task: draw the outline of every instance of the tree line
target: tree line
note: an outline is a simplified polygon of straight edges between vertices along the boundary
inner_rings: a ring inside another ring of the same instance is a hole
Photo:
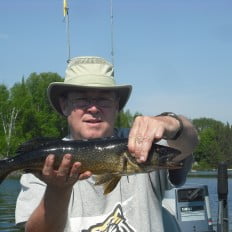
[[[0,84],[0,158],[10,157],[15,155],[20,144],[37,137],[56,137],[61,138],[68,134],[68,129],[65,118],[59,115],[53,110],[48,101],[47,94],[47,86],[52,82],[63,81],[62,77],[56,73],[31,73],[26,79],[23,77],[20,83],[16,83],[10,88],[3,84]],[[226,161],[229,167],[232,167],[232,126],[210,118],[201,118],[197,119],[191,119],[198,132],[200,142],[194,153],[195,161],[195,168],[204,169],[209,169],[217,167],[218,162],[222,161]],[[119,113],[114,127],[130,127],[135,117],[142,114],[137,112],[133,114],[128,110]]]

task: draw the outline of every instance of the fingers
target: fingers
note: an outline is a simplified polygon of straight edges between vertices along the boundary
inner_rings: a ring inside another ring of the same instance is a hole
[[[89,171],[87,171],[85,172],[80,174],[79,179],[79,180],[83,180],[88,178],[93,174]]]
[[[42,173],[43,174],[41,179],[47,184],[61,188],[74,185],[76,181],[80,180],[85,179],[91,176],[91,172],[81,172],[81,163],[79,162],[74,162],[73,164],[73,158],[71,154],[65,154],[62,160],[60,165],[57,170],[54,168],[55,164],[55,157],[54,155],[50,155],[46,158]]]
[[[131,144],[129,146],[129,150],[133,153],[136,158],[137,162],[145,162],[147,158],[148,154],[149,151],[152,145],[152,142],[153,140],[151,136],[144,135],[140,134],[136,135],[138,136],[129,137],[129,140],[132,140]]]
[[[62,178],[67,178],[67,176],[69,176],[70,171],[72,163],[72,156],[71,154],[67,154],[65,155],[64,155],[63,159],[59,167],[57,172],[57,176],[64,177]]]
[[[81,180],[89,178],[92,174],[90,171],[88,171],[81,173],[80,167],[81,169],[81,163],[79,162],[75,162],[72,167],[69,175],[69,179],[72,179],[76,180],[74,179],[79,180],[77,179]]]
[[[48,155],[45,161],[45,162],[42,172],[44,176],[49,176],[53,174],[53,169],[54,169],[53,167],[55,159],[55,156],[51,154],[52,155]]]
[[[70,172],[69,177],[72,178],[79,176],[79,175],[81,164],[80,162],[75,162],[72,167]]]
[[[146,161],[148,152],[151,146],[151,139],[149,134],[147,133],[150,133],[147,127],[148,127],[148,125],[146,121],[145,121],[143,117],[137,117],[134,122],[129,135],[128,147],[129,149],[134,155],[138,163],[139,162],[144,162]]]
[[[163,135],[164,131],[164,126],[160,123],[153,117],[141,116],[140,116],[135,119],[129,135],[128,147],[130,151],[134,155],[138,163],[144,162],[147,160],[148,154],[154,140],[157,141],[161,139]]]

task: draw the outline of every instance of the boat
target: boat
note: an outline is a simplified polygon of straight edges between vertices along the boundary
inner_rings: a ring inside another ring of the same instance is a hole
[[[165,192],[164,198],[162,202],[163,207],[170,215],[176,219],[177,225],[181,231],[186,232],[228,232],[229,230],[228,209],[227,205],[228,187],[228,180],[227,165],[223,162],[218,165],[217,179],[218,191],[218,218],[216,228],[214,228],[212,220],[208,189],[208,185],[190,184],[186,184],[180,187],[174,188]]]
[[[172,215],[175,217],[182,232],[187,232],[191,232],[189,231],[198,232],[214,232],[213,227],[211,212],[209,201],[208,186],[206,185],[191,184],[187,184],[181,187],[175,188],[165,192],[165,196],[162,203],[163,207]]]

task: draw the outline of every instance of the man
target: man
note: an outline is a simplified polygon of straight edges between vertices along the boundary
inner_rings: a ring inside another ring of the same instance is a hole
[[[80,162],[72,162],[72,154],[66,154],[57,171],[53,167],[55,158],[52,154],[47,157],[42,171],[42,175],[38,178],[31,174],[24,174],[21,179],[22,190],[17,200],[16,213],[16,223],[25,223],[25,231],[32,231],[53,232],[66,231],[132,231],[147,232],[154,231],[161,232],[165,229],[164,225],[169,223],[163,219],[161,203],[164,190],[174,185],[179,185],[184,183],[188,171],[191,165],[192,153],[197,143],[197,137],[194,127],[185,117],[176,115],[172,113],[166,113],[156,116],[140,116],[136,118],[131,129],[115,129],[114,124],[117,114],[125,105],[130,95],[132,87],[128,85],[116,85],[114,80],[113,67],[110,63],[99,57],[77,57],[72,59],[68,65],[64,82],[51,83],[48,88],[48,96],[51,104],[56,111],[67,118],[70,131],[69,135],[63,139],[84,139],[99,138],[111,136],[129,137],[128,148],[138,162],[145,162],[153,140],[182,151],[179,160],[183,160],[184,166],[179,170],[159,170],[146,174],[140,174],[122,178],[116,188],[108,195],[104,196],[102,186],[95,186],[91,173],[87,171],[83,173],[79,173]]]

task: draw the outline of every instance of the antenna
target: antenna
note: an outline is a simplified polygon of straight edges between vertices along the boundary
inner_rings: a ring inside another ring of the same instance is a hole
[[[67,47],[67,54],[68,60],[67,58],[67,63],[69,63],[70,59],[70,32],[69,23],[70,25],[69,18],[69,13],[68,0],[63,0],[63,13],[66,26],[66,31],[67,41],[66,39]],[[113,0],[110,0],[110,10],[111,28],[111,59],[113,66],[114,64],[114,32],[113,28],[114,24],[113,17]]]
[[[110,11],[111,27],[111,60],[114,67],[114,35],[113,31],[114,33],[113,28],[113,0],[110,0]]]
[[[69,11],[68,4],[67,0],[63,0],[63,13],[66,26],[66,31],[67,41],[66,39],[67,43],[67,54],[68,60],[67,58],[67,63],[69,63],[70,57],[70,37],[69,22]]]

